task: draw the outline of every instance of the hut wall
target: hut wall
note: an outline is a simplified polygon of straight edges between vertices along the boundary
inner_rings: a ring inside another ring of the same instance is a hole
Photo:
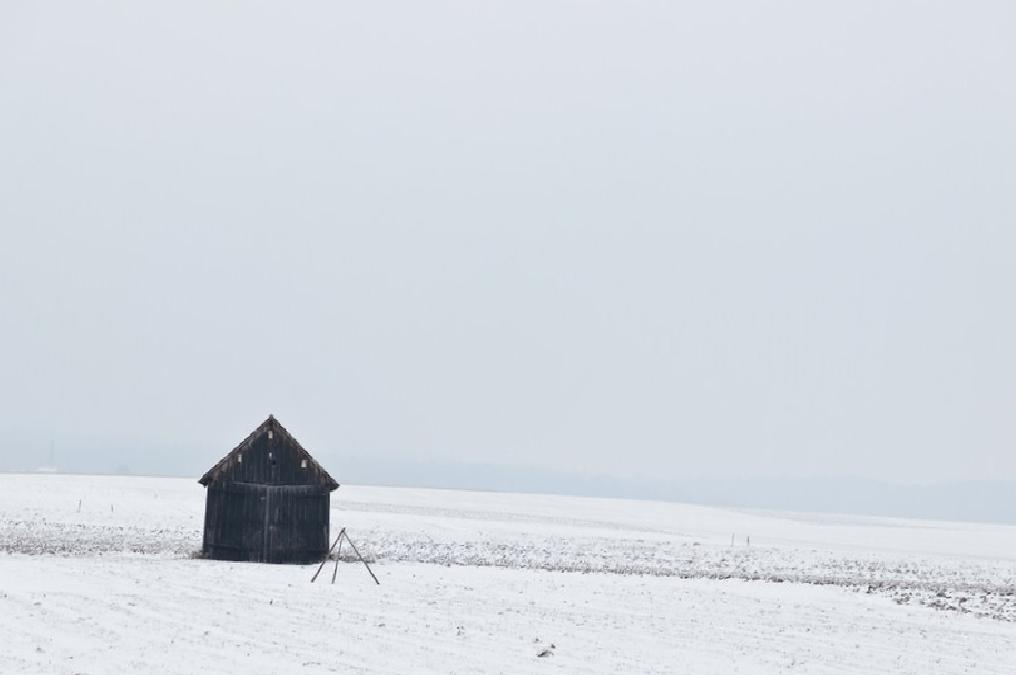
[[[322,560],[328,548],[330,492],[327,488],[313,485],[270,485],[229,481],[215,481],[207,489],[204,536],[204,551],[206,556],[215,559],[275,563],[308,563]]]

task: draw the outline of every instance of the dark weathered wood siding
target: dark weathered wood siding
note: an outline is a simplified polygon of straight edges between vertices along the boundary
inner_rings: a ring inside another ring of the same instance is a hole
[[[207,483],[203,550],[207,557],[216,559],[276,563],[308,563],[323,559],[328,546],[330,491],[337,485],[273,418],[269,419],[203,478]]]
[[[204,550],[207,557],[216,559],[276,563],[308,563],[323,559],[328,546],[330,494],[328,490],[313,486],[285,485],[266,485],[220,481],[209,486],[207,494],[204,535]]]
[[[270,427],[262,433],[253,437],[247,445],[228,456],[216,472],[215,479],[247,483],[283,485],[324,485],[324,480],[315,462],[306,461],[307,466],[302,466],[307,456],[296,447],[289,434]]]

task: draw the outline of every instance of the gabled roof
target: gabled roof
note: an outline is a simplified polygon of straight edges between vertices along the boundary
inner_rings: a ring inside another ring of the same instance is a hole
[[[246,438],[205,473],[198,482],[205,486],[217,479],[222,471],[233,463],[234,457],[248,448],[256,438],[270,430],[280,434],[286,439],[291,442],[292,446],[303,459],[307,459],[309,463],[321,476],[330,491],[340,486],[328,473],[300,444],[278,421],[272,414],[266,420],[249,434]]]

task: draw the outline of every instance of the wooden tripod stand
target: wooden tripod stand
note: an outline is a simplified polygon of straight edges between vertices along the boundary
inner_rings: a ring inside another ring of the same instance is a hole
[[[335,565],[331,581],[334,585],[336,579],[339,561],[339,554],[341,550],[341,542],[344,537],[347,542],[359,559],[365,566],[367,570],[377,585],[381,585],[369,565],[360,553],[353,542],[348,535],[344,526],[326,553],[326,554],[312,578],[311,583],[315,582],[328,559],[333,549],[336,549],[335,560]]]

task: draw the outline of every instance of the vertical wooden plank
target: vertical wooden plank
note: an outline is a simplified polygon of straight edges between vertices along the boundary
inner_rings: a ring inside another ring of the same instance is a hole
[[[272,486],[265,486],[264,515],[263,522],[262,555],[261,560],[264,562],[271,562],[272,558],[270,554],[270,532],[271,512]]]

